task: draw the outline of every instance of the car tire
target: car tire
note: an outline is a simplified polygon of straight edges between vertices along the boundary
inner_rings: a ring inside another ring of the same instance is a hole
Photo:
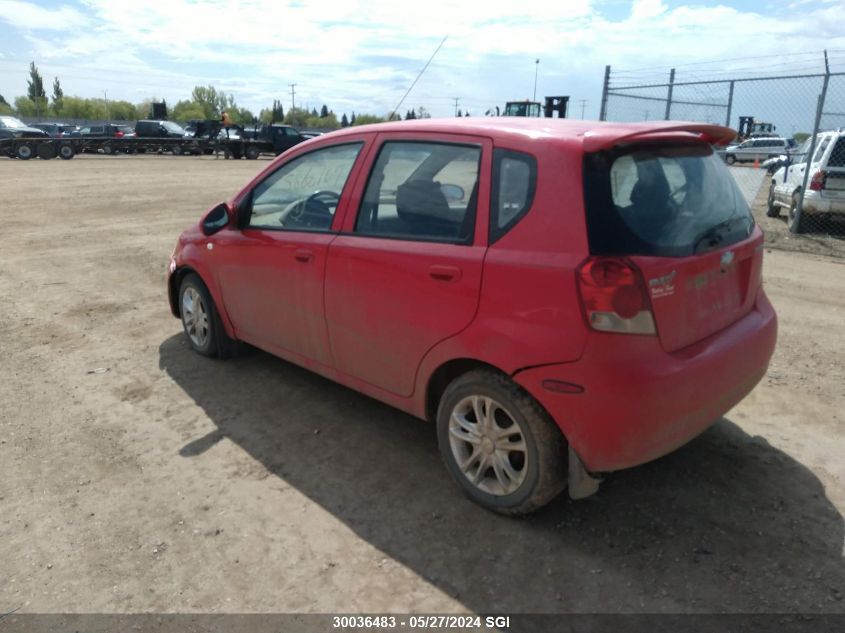
[[[105,144],[102,148],[104,154],[109,155],[111,155],[115,153],[115,151],[111,144]]]
[[[184,152],[181,146],[174,146],[172,149],[172,154],[175,156],[182,156]]]
[[[774,180],[770,186],[767,202],[767,207],[766,216],[774,218],[779,217],[780,213],[779,207],[775,204],[774,195],[775,185],[776,187]]]
[[[726,155],[725,160],[728,165],[732,165],[736,162],[736,158],[733,154],[730,154]]]
[[[15,145],[15,156],[19,159],[24,160],[28,160],[35,155],[32,144],[27,142],[23,142]]]
[[[61,159],[66,160],[72,159],[75,155],[75,151],[72,145],[68,144],[61,144],[58,150],[58,155]]]
[[[46,141],[39,144],[37,148],[37,156],[43,160],[48,160],[52,159],[56,157],[56,150],[54,145],[52,141]]]
[[[567,480],[567,443],[559,428],[533,398],[506,376],[489,370],[474,370],[455,379],[446,389],[439,403],[436,420],[439,449],[448,471],[469,498],[483,507],[501,514],[516,515],[529,513],[548,503],[565,488]]]
[[[791,203],[788,212],[788,223],[790,231],[797,234],[805,232],[807,227],[807,221],[802,212],[800,219],[797,213],[798,205],[800,201],[800,190],[795,192],[792,194]]]
[[[209,292],[199,276],[193,273],[187,273],[181,281],[178,294],[179,310],[184,332],[192,349],[199,354],[210,357],[228,358],[235,354],[237,343],[226,334],[219,316],[218,312]]]
[[[259,149],[253,146],[249,146],[245,151],[245,157],[250,160],[254,160],[258,158],[260,154]]]

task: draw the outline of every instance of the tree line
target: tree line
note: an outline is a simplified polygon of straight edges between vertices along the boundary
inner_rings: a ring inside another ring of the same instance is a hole
[[[350,117],[344,112],[340,117],[325,104],[319,110],[296,107],[285,110],[280,100],[274,100],[270,108],[262,108],[257,116],[247,108],[238,106],[233,95],[209,86],[194,86],[189,99],[181,100],[168,109],[168,119],[184,123],[193,119],[206,120],[219,120],[223,111],[227,112],[233,123],[244,125],[260,122],[267,123],[282,123],[301,128],[335,129],[350,126],[402,119],[400,114],[382,116],[352,112]],[[106,95],[101,99],[65,95],[58,77],[53,78],[51,96],[47,94],[42,76],[35,63],[30,62],[27,95],[14,98],[12,106],[0,94],[0,114],[14,114],[27,117],[62,117],[74,119],[131,121],[152,118],[152,104],[159,100],[152,98],[136,104],[123,100],[107,100]],[[424,107],[406,110],[404,119],[431,118]]]

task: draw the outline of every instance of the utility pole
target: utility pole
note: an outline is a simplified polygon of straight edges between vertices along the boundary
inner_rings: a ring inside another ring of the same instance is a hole
[[[104,91],[104,102],[106,110],[106,119],[110,119],[109,113],[109,109],[107,95],[107,91]]]
[[[586,99],[580,99],[579,102],[581,106],[581,118],[583,121],[585,114],[585,109],[587,101]]]
[[[455,102],[455,107],[454,116],[457,117],[458,109],[458,105],[460,98],[461,97],[457,97],[453,98]]]
[[[539,63],[540,61],[538,57],[536,60],[535,58],[535,75],[534,88],[533,97],[532,101],[536,101],[537,83]]]
[[[291,96],[292,104],[291,109],[295,111],[295,89],[296,83],[291,83],[289,85],[291,89]]]

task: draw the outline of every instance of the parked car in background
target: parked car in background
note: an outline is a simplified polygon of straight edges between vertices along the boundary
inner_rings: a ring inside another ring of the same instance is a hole
[[[132,138],[136,135],[131,125],[114,123],[105,123],[86,126],[81,127],[78,131],[70,135],[84,140],[105,139],[111,138],[115,139]],[[122,151],[129,152],[131,148],[125,147],[118,143],[113,144],[103,143],[100,146],[104,154],[111,154]],[[96,152],[97,149],[87,148],[83,146],[82,151]]]
[[[187,131],[175,122],[163,120],[141,120],[136,123],[134,130],[137,138],[183,138]]]
[[[725,149],[724,156],[727,163],[763,161],[769,158],[785,153],[787,149],[795,147],[795,140],[776,137],[763,137],[761,138],[752,138],[735,145],[730,145]]]
[[[776,341],[776,316],[762,286],[763,236],[731,175],[711,146],[727,144],[735,132],[722,126],[673,122],[608,124],[562,119],[457,119],[396,122],[342,129],[295,146],[275,160],[232,199],[214,207],[180,236],[169,263],[168,292],[172,314],[181,319],[188,344],[200,355],[227,357],[242,340],[435,424],[440,451],[450,474],[471,500],[505,514],[527,513],[545,504],[567,486],[575,499],[595,493],[601,475],[655,459],[690,441],[746,396],[764,375]]]
[[[47,123],[37,123],[33,124],[33,127],[43,130],[51,137],[56,138],[62,138],[67,136],[71,136],[78,130],[78,126],[61,123],[54,123],[51,122]]]
[[[0,139],[35,138],[44,138],[49,136],[44,130],[28,125],[13,116],[0,116]]]
[[[777,217],[782,209],[786,209],[791,228],[798,233],[805,230],[814,217],[835,214],[845,214],[845,131],[841,130],[822,132],[817,135],[812,158],[809,154],[813,138],[808,138],[799,150],[794,153],[788,164],[781,166],[771,177],[769,188],[767,216]],[[800,221],[796,214],[806,173],[809,172]]]

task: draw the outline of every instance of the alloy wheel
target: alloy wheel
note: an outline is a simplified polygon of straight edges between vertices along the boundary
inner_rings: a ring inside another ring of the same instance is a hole
[[[451,413],[449,424],[449,439],[451,451],[461,472],[473,486],[491,495],[502,496],[511,494],[518,490],[525,480],[528,472],[528,450],[522,428],[501,404],[489,397],[474,395],[460,400]]]

